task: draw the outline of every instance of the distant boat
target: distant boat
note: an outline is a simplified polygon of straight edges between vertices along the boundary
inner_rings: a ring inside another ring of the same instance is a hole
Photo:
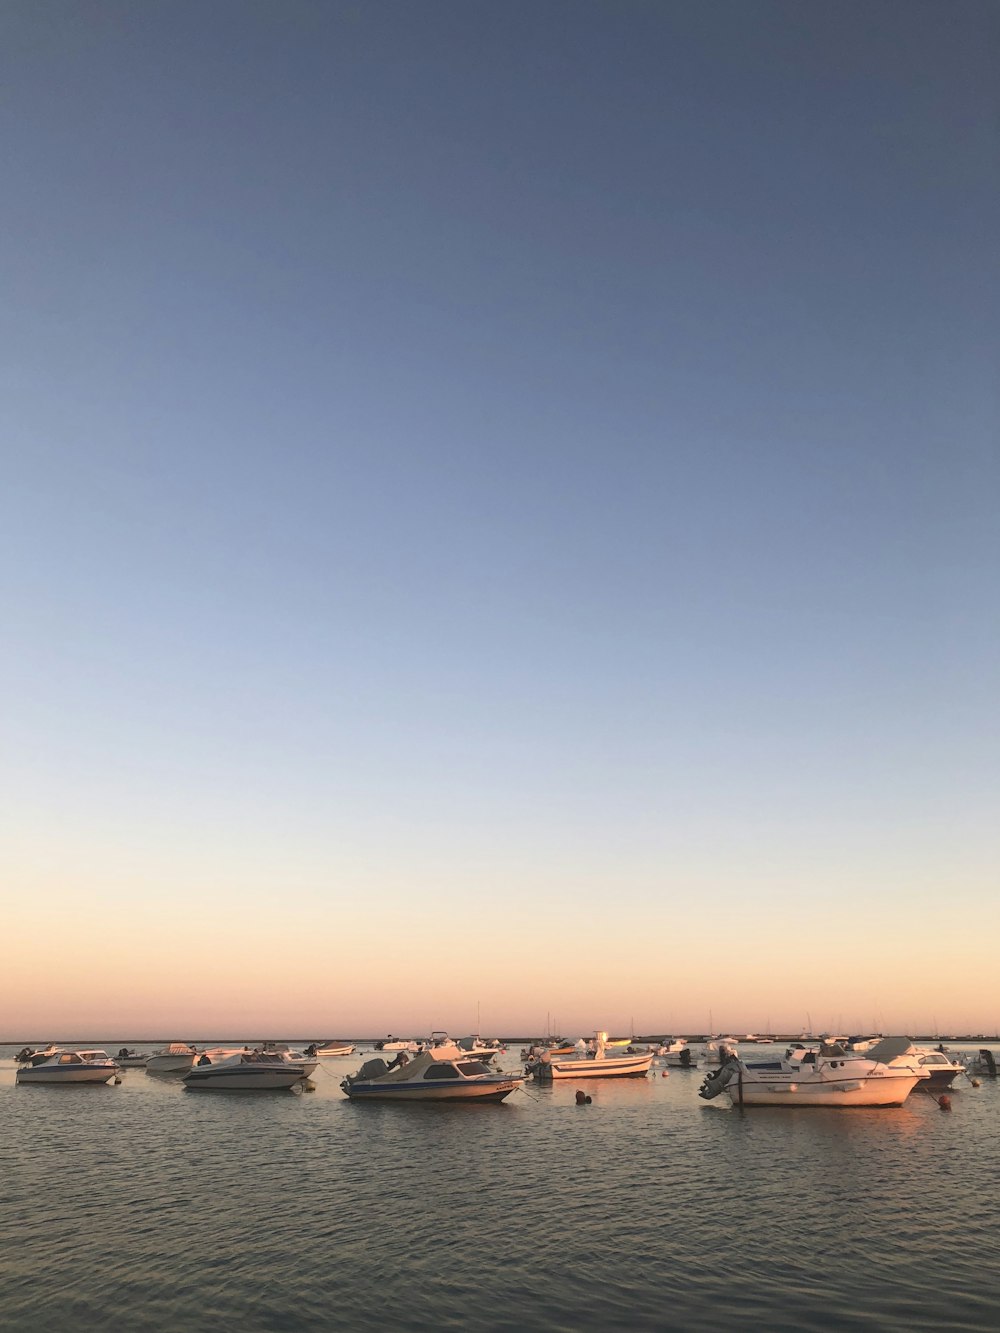
[[[307,1051],[293,1049],[284,1043],[266,1041],[259,1049],[265,1053],[272,1054],[277,1054],[288,1063],[300,1066],[304,1069],[307,1077],[315,1071],[319,1062],[318,1054],[311,1054]]]
[[[978,1075],[993,1078],[997,1078],[997,1063],[993,1052],[988,1048],[981,1048],[976,1056],[970,1056],[966,1062],[967,1072],[971,1075]]]
[[[123,1068],[140,1067],[144,1067],[149,1057],[146,1054],[124,1047],[120,1049],[115,1057],[117,1063]]]
[[[697,1068],[699,1063],[698,1058],[688,1045],[684,1038],[678,1038],[671,1042],[658,1047],[655,1054],[664,1064],[671,1068]]]
[[[179,1073],[190,1069],[198,1052],[194,1046],[174,1041],[160,1050],[153,1053],[146,1061],[145,1068],[147,1073],[161,1074],[166,1073]]]
[[[16,1062],[20,1064],[28,1064],[39,1063],[59,1051],[58,1047],[50,1043],[45,1049],[33,1049],[25,1046],[15,1057]]]
[[[322,1058],[347,1056],[355,1052],[355,1045],[347,1042],[339,1041],[330,1041],[322,1043],[313,1043],[306,1048],[306,1053]]]

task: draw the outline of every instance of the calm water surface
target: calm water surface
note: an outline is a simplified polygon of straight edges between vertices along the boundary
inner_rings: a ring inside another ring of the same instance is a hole
[[[90,1330],[111,1324],[131,1330],[324,1330],[379,1324],[395,1329],[655,1329],[736,1326],[775,1329],[995,1329],[1000,1323],[999,1086],[959,1086],[950,1114],[916,1094],[898,1111],[757,1110],[741,1115],[722,1101],[701,1103],[697,1071],[638,1081],[590,1083],[591,1106],[576,1107],[573,1083],[515,1094],[499,1107],[356,1105],[344,1100],[337,1083],[360,1059],[329,1061],[315,1072],[315,1093],[187,1093],[179,1082],[127,1070],[119,1087],[14,1086],[13,1048],[0,1049],[0,1325],[5,1330]]]

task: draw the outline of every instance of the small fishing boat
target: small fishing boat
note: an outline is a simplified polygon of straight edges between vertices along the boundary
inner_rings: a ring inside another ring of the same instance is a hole
[[[47,1047],[35,1049],[28,1046],[23,1047],[14,1057],[17,1064],[25,1064],[38,1063],[56,1053],[61,1049],[51,1042]]]
[[[645,1077],[651,1068],[653,1057],[653,1052],[607,1056],[607,1033],[597,1032],[593,1045],[593,1050],[566,1057],[557,1056],[548,1051],[544,1051],[526,1067],[526,1072],[539,1081],[566,1079],[621,1077]]]
[[[240,1050],[214,1061],[207,1055],[202,1055],[197,1063],[183,1078],[186,1087],[193,1090],[241,1091],[252,1090],[285,1090],[302,1086],[307,1078],[305,1067],[290,1062],[277,1052],[247,1051]]]
[[[198,1053],[195,1047],[186,1043],[174,1042],[148,1056],[145,1067],[147,1073],[180,1073],[190,1069]]]
[[[983,1076],[996,1079],[998,1071],[997,1062],[992,1050],[988,1048],[980,1048],[977,1055],[968,1057],[965,1065],[967,1073],[971,1075]]]
[[[120,1066],[104,1051],[93,1049],[70,1050],[66,1049],[47,1053],[35,1063],[24,1065],[16,1072],[16,1083],[63,1084],[105,1084],[118,1075]]]
[[[129,1048],[122,1047],[116,1054],[115,1059],[121,1068],[134,1068],[145,1067],[148,1059],[148,1055]]]
[[[305,1054],[320,1058],[343,1057],[354,1053],[356,1045],[343,1041],[328,1041],[323,1043],[313,1043],[305,1048]]]
[[[698,1094],[707,1101],[713,1099],[725,1091],[732,1103],[739,1106],[862,1107],[900,1107],[909,1094],[928,1074],[912,1059],[901,1066],[893,1067],[891,1061],[907,1054],[911,1044],[907,1037],[885,1039],[879,1044],[880,1059],[853,1056],[838,1044],[822,1044],[818,1050],[803,1051],[801,1057],[765,1062],[747,1062],[735,1056],[706,1077]]]
[[[683,1038],[678,1038],[668,1043],[660,1044],[655,1053],[658,1059],[669,1068],[697,1068],[699,1063],[697,1056],[688,1045],[687,1041]]]
[[[318,1054],[309,1054],[308,1051],[296,1050],[284,1043],[272,1042],[268,1041],[263,1043],[260,1049],[264,1052],[278,1054],[288,1063],[302,1066],[308,1078],[315,1070],[319,1062]]]
[[[441,1058],[444,1051],[458,1053],[455,1047],[426,1049],[411,1060],[399,1057],[389,1065],[380,1056],[367,1061],[356,1074],[346,1077],[341,1083],[342,1089],[351,1100],[385,1100],[449,1102],[500,1102],[525,1082],[522,1077],[491,1070],[477,1058]]]

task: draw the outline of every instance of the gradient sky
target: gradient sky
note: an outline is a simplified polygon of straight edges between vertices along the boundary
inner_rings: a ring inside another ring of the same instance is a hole
[[[31,2],[0,10],[3,163],[0,574],[3,636],[1,1037],[74,1032],[423,1032],[504,1031],[800,1027],[997,1028],[1000,615],[1000,266],[1000,11],[993,2],[525,3]]]

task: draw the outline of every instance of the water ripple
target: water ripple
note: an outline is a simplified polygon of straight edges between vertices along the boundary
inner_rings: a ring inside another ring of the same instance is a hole
[[[726,1323],[777,1330],[976,1330],[996,1327],[1000,1305],[1000,1245],[995,1224],[998,1177],[995,1148],[1000,1092],[994,1084],[958,1092],[950,1116],[924,1096],[896,1112],[759,1110],[744,1115],[697,1100],[697,1075],[591,1086],[592,1106],[577,1107],[572,1086],[531,1090],[498,1107],[351,1105],[327,1076],[312,1095],[192,1095],[177,1083],[130,1071],[119,1088],[15,1087],[13,1063],[0,1061],[2,1115],[0,1247],[4,1330],[91,1329],[117,1320],[136,1333],[165,1329],[326,1330],[381,1323],[398,1330],[652,1329]]]

